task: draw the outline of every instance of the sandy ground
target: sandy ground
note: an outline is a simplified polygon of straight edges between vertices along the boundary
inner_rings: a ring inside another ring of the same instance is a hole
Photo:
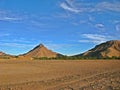
[[[67,61],[61,60],[63,61],[51,61],[45,60],[47,61],[43,61],[21,60],[0,60],[0,90],[120,90],[120,61],[114,60],[109,60],[103,61],[105,60],[100,60],[94,61],[96,60],[84,61],[80,60],[80,61],[75,60],[71,61],[71,60]]]

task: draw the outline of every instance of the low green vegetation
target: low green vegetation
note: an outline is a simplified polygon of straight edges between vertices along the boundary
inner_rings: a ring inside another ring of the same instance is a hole
[[[10,57],[2,56],[0,56],[0,59],[10,59]]]
[[[120,57],[114,57],[116,56],[110,57],[98,57],[100,58],[96,57],[88,57],[78,56],[80,57],[76,56],[78,57],[74,56],[61,56],[59,57],[54,57],[50,58],[44,57],[33,57],[33,60],[97,60],[95,59],[102,60],[100,59],[109,60],[120,60]]]
[[[112,56],[114,57],[90,57],[76,56],[61,56],[57,57],[53,57],[51,58],[45,57],[33,57],[32,60],[120,60],[120,57]],[[6,56],[0,56],[0,59],[9,59],[11,58]],[[20,58],[17,56],[13,56],[15,57],[11,57],[12,58],[16,59]]]

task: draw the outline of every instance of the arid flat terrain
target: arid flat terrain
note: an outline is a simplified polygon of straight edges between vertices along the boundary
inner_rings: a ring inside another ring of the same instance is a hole
[[[0,90],[120,90],[120,61],[118,60],[72,60],[60,60],[39,60],[41,61],[35,60],[0,60]]]

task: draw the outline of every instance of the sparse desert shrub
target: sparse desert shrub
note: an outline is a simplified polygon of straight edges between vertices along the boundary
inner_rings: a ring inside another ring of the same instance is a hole
[[[0,56],[0,59],[10,59],[10,57],[2,56]]]

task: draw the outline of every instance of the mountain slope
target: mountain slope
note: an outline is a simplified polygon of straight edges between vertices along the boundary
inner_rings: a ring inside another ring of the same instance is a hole
[[[57,57],[62,54],[59,54],[48,49],[42,44],[40,44],[33,49],[28,52],[28,53],[22,55],[25,57],[47,57],[48,58],[53,57]]]
[[[0,52],[0,56],[4,56],[8,54],[3,53],[5,52]]]
[[[93,57],[111,57],[115,56],[116,57],[120,57],[120,40],[110,40],[112,41],[108,41],[104,43],[102,43],[100,44],[95,46],[93,49],[89,50],[86,52],[82,54],[76,55],[77,56]]]
[[[14,56],[7,54],[3,52],[0,52],[0,59],[9,59],[13,57],[14,57]]]

